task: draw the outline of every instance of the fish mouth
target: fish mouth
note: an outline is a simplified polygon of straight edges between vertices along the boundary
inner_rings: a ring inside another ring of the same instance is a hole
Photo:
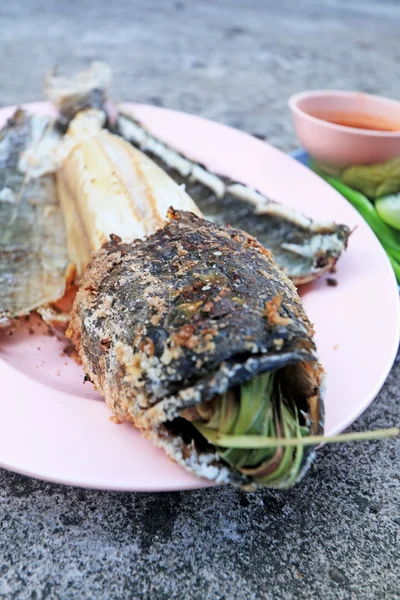
[[[316,268],[318,272],[318,278],[330,273],[335,273],[336,265],[340,257],[338,256],[330,256],[325,258],[323,266],[320,261]],[[316,279],[315,272],[310,272],[303,275],[297,275],[293,280],[297,287],[311,283]]]

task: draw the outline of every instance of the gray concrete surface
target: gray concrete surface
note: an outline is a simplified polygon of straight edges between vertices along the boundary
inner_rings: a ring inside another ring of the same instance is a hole
[[[0,471],[0,599],[178,599],[359,600],[399,598],[399,444],[393,441],[323,448],[308,478],[293,490],[280,493],[266,491],[251,495],[229,488],[171,494],[126,494],[79,490],[40,482]],[[1,105],[42,98],[41,79],[54,63],[80,68],[86,60],[99,57],[110,61],[115,73],[115,97],[150,102],[204,115],[263,136],[286,152],[296,146],[286,106],[289,94],[308,88],[347,88],[398,96],[400,6],[399,2],[341,1],[229,1],[177,2],[116,0],[112,2],[21,0],[0,3]],[[379,397],[351,429],[358,430],[391,426],[400,421],[399,396],[400,362],[397,362]]]

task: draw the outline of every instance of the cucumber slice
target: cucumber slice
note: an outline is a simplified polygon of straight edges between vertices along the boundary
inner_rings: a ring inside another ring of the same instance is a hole
[[[400,193],[381,197],[375,201],[375,206],[378,213],[382,220],[391,226],[400,231]]]

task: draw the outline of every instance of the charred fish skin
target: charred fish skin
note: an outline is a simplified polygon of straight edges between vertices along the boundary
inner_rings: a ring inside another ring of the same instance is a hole
[[[307,283],[332,270],[346,247],[350,233],[349,227],[340,224],[315,222],[294,210],[270,200],[254,189],[210,172],[202,165],[196,163],[170,147],[154,136],[138,121],[126,112],[121,112],[117,119],[117,133],[147,154],[179,184],[184,186],[206,218],[221,224],[226,224],[243,229],[255,237],[267,248],[273,252],[277,265],[298,285]]]
[[[170,222],[150,237],[125,245],[115,238],[101,249],[87,269],[75,302],[69,333],[81,357],[86,373],[103,394],[112,411],[121,417],[132,421],[157,444],[163,445],[172,457],[199,474],[199,461],[205,460],[214,474],[211,478],[224,477],[226,481],[245,483],[249,480],[241,474],[232,472],[211,453],[205,458],[169,435],[163,425],[179,416],[182,410],[213,398],[263,372],[301,365],[310,375],[299,401],[301,409],[310,412],[306,399],[311,395],[316,403],[311,420],[313,433],[321,432],[322,400],[320,394],[322,372],[318,364],[312,330],[294,286],[275,265],[269,252],[254,239],[241,231],[220,226],[185,212],[172,212]]]
[[[14,318],[25,315],[44,304],[58,300],[63,295],[65,288],[65,275],[69,261],[67,253],[64,225],[56,194],[54,176],[47,173],[30,181],[27,173],[20,168],[21,156],[44,135],[49,122],[46,118],[29,115],[18,109],[0,133],[0,325],[9,326]]]

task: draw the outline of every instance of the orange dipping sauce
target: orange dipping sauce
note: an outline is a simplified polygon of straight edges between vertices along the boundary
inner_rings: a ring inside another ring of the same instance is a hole
[[[400,131],[400,124],[385,118],[379,116],[366,113],[357,113],[334,111],[316,111],[314,112],[307,112],[312,116],[321,120],[340,125],[353,128],[370,130],[391,132]]]

